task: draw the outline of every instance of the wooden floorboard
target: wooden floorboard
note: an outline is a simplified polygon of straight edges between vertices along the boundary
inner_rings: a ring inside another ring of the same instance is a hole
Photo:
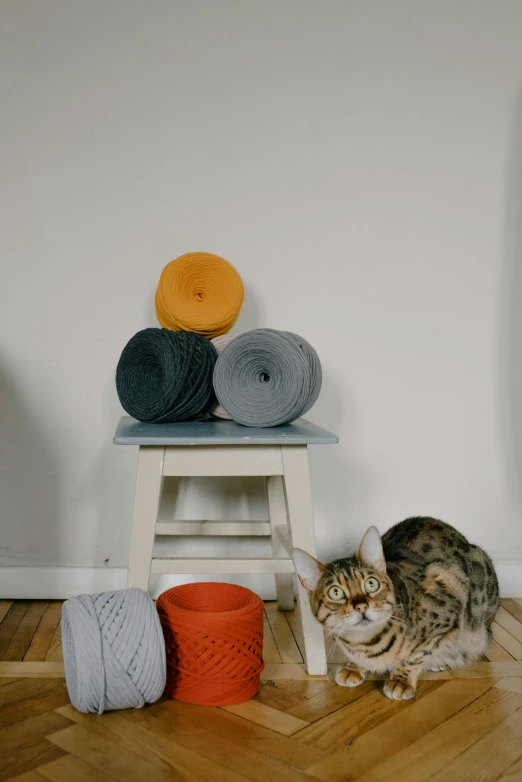
[[[283,662],[278,648],[265,610],[264,621],[264,638],[263,655],[265,663],[274,664],[272,663],[280,664]]]
[[[277,609],[277,603],[266,604],[266,613],[269,625],[272,631],[274,639],[280,655],[282,663],[303,663],[303,658],[301,652],[298,647],[292,631],[288,622],[286,612],[282,612]]]
[[[412,709],[414,705],[419,709],[419,703],[430,693],[442,686],[443,682],[422,682],[419,686],[416,701],[405,701],[398,703],[383,696],[380,688],[364,693],[360,697],[316,721],[296,734],[295,738],[319,749],[324,752],[329,754],[333,752],[339,747],[353,741],[358,737],[372,730],[390,718]]]
[[[151,708],[138,714],[129,712],[115,713],[104,719],[103,724],[108,725],[109,735],[117,737],[118,733],[131,742],[133,747],[140,746],[140,742],[145,742],[147,749],[152,748],[152,752],[158,752],[155,748],[159,745],[164,756],[168,753],[168,758],[172,758],[171,762],[175,762],[181,779],[190,778],[190,768],[196,766],[200,774],[205,768],[205,761],[209,761],[207,767],[209,776],[204,778],[213,779],[217,768],[221,768],[221,776],[227,778],[245,778],[263,782],[267,780],[287,780],[293,782],[302,778],[301,772],[297,772],[268,754],[259,752],[224,735],[217,736],[196,723],[189,726],[178,725],[169,712]],[[91,730],[97,730],[101,722],[93,715],[79,715],[71,706],[60,711]]]
[[[48,779],[52,782],[107,782],[114,779],[103,771],[72,755],[65,755],[59,759],[43,765],[39,767],[37,773],[41,775],[40,782],[47,782]],[[31,782],[31,780],[19,780],[19,782]]]
[[[226,711],[271,729],[286,736],[290,736],[307,727],[309,723],[299,718],[262,703],[250,700],[246,702],[231,706],[223,707]]]
[[[449,779],[454,779],[460,782],[480,782],[497,778],[522,757],[522,712],[519,709],[494,727],[484,736],[442,769],[435,775],[431,777],[432,782],[445,782]]]
[[[495,687],[501,689],[507,690],[521,694],[522,694],[522,677],[518,678],[516,677],[506,677],[496,682]]]
[[[497,624],[503,628],[520,643],[522,643],[522,624],[507,610],[502,606],[500,606],[496,619]]]
[[[381,782],[395,780],[403,782],[423,782],[443,769],[463,752],[482,738],[502,720],[518,709],[522,702],[520,698],[492,688],[484,694],[450,718],[383,762],[378,764],[360,777],[361,782]]]
[[[0,626],[0,660],[4,660],[4,656],[10,645],[11,641],[29,608],[31,604],[30,601],[14,601],[8,610]]]
[[[61,639],[61,626],[59,623],[55,629],[48,649],[44,659],[47,662],[63,662],[63,657]]]
[[[259,695],[246,703],[220,708],[191,706],[165,697],[143,709],[108,712],[101,716],[80,714],[70,705],[64,678],[60,625],[61,602],[0,601],[0,780],[23,782],[100,782],[115,781],[254,782],[444,782],[522,782],[522,602],[518,599],[502,600],[486,659],[467,669],[428,674],[421,680],[415,700],[399,703],[387,699],[382,692],[382,677],[372,677],[356,689],[336,687],[332,677],[343,657],[332,645],[328,675],[308,677],[302,657],[303,646],[296,612],[280,613],[274,603],[265,605],[265,663]]]
[[[69,703],[68,694],[63,682],[57,682],[53,680],[25,680],[18,680],[26,686],[22,690],[21,686],[15,690],[10,689],[9,698],[3,697],[0,701],[0,729],[7,726],[11,726],[26,719],[28,715],[36,716],[61,707]]]
[[[10,661],[0,662],[0,677],[6,676],[11,677],[16,676],[22,678],[64,678],[64,666],[63,662],[52,662],[44,661],[42,662]]]
[[[91,720],[89,724],[92,730],[77,724],[48,736],[48,741],[63,751],[76,757],[117,779],[126,779],[130,782],[143,782],[143,780],[157,780],[157,782],[170,782],[176,778],[173,772],[158,754],[156,762],[148,757],[142,743],[132,742],[133,748],[128,746],[131,736],[127,740],[119,734],[118,739],[109,727]]]
[[[23,658],[24,661],[44,661],[51,645],[57,628],[60,622],[62,605],[61,601],[53,601],[48,604],[29,646]]]
[[[501,599],[501,606],[506,610],[520,623],[522,623],[522,605],[514,599]]]
[[[298,699],[300,703],[305,702],[329,690],[336,691],[339,689],[335,684],[333,678],[323,679],[319,679],[308,677],[300,680],[284,679],[277,681],[268,680],[266,683],[273,687],[281,688],[291,694]]]
[[[270,706],[284,712],[288,711],[294,707],[300,705],[302,699],[294,694],[286,688],[275,682],[263,680],[260,692],[255,696],[254,701]]]
[[[288,713],[311,723],[322,719],[341,708],[361,698],[370,692],[376,691],[378,687],[378,683],[374,681],[369,681],[356,688],[335,687],[334,689],[328,689],[290,709]]]
[[[487,649],[485,655],[486,659],[491,662],[509,662],[515,659],[496,641],[492,638],[491,638]]]
[[[0,625],[3,620],[11,607],[14,601],[10,600],[0,600]]]
[[[222,709],[192,706],[174,700],[166,699],[160,703],[140,712],[129,710],[121,713],[124,717],[140,724],[145,720],[157,722],[159,717],[167,736],[176,730],[184,734],[201,733],[202,739],[210,746],[220,746],[225,739],[237,749],[240,748],[244,751],[260,753],[301,772],[308,766],[322,758],[322,753],[316,749],[252,721],[244,719]]]
[[[319,779],[331,782],[346,782],[346,771],[349,767],[351,779],[358,779],[379,763],[387,761],[396,753],[415,741],[450,717],[492,687],[493,681],[485,679],[447,681],[442,686],[417,701],[398,705],[398,709],[372,729],[356,737],[348,743],[329,753],[326,759],[309,767],[308,772]]]
[[[498,782],[521,782],[522,778],[522,758],[513,764],[498,778]]]
[[[517,661],[522,661],[522,643],[515,638],[510,631],[506,630],[502,625],[495,621],[492,625],[492,638],[501,646]]]
[[[69,720],[53,711],[49,711],[37,716],[27,715],[26,719],[18,722],[14,725],[0,729],[0,745],[1,749],[0,780],[5,780],[34,769],[46,762],[54,759],[64,754],[62,750],[51,745],[46,737],[54,732],[71,724]]]
[[[3,655],[3,661],[16,661],[23,660],[48,605],[46,601],[37,601],[30,605],[13,635]]]

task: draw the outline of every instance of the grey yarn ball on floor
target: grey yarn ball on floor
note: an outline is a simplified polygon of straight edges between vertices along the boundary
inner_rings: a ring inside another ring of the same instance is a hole
[[[233,420],[246,426],[272,427],[288,423],[305,414],[313,405],[317,399],[321,388],[322,374],[319,357],[311,345],[301,337],[291,332],[268,329],[256,329],[239,335],[224,348],[215,365],[213,379],[215,393],[220,404]]]
[[[146,703],[153,703],[161,697],[166,683],[166,663],[164,638],[156,608],[150,597],[139,588],[121,590],[93,595],[84,594],[66,601],[63,606],[61,624],[63,653],[67,687],[70,699],[77,710],[84,713],[102,713],[106,710],[129,708],[140,708]]]

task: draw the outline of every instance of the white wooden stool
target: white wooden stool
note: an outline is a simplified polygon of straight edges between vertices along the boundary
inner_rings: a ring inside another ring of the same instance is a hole
[[[294,608],[294,567],[290,556],[291,546],[300,547],[315,557],[316,547],[307,449],[309,444],[331,444],[339,441],[335,435],[303,419],[289,425],[275,428],[246,428],[231,421],[191,422],[161,425],[140,423],[129,417],[122,417],[114,437],[114,444],[140,446],[127,586],[148,590],[150,574],[275,574],[279,608],[286,611]],[[266,522],[166,521],[158,519],[163,476],[260,476],[265,478],[270,520]],[[256,559],[234,558],[158,558],[153,556],[154,535],[270,536],[273,557]],[[306,592],[297,579],[297,598],[303,634],[306,667],[309,674],[322,675],[327,669],[323,630],[312,614]]]

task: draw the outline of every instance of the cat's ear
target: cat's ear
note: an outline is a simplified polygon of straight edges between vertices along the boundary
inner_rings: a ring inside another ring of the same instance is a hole
[[[378,531],[375,526],[371,526],[366,532],[364,536],[358,551],[357,556],[360,561],[375,568],[381,572],[386,573],[386,564],[381,539]]]
[[[324,565],[302,550],[295,547],[292,551],[292,557],[297,575],[305,588],[310,592],[314,591],[317,587],[325,569]]]

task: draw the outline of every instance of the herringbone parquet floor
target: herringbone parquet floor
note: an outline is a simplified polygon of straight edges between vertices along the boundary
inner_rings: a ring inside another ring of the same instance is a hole
[[[370,681],[355,689],[338,688],[329,677],[308,678],[303,667],[295,615],[279,613],[275,604],[266,604],[265,641],[265,668],[261,690],[256,699],[234,707],[212,708],[191,706],[166,698],[142,710],[107,713],[101,716],[79,714],[69,703],[64,682],[59,625],[61,602],[0,600],[0,779],[22,782],[105,782],[113,779],[128,782],[206,781],[211,782],[318,782],[424,782],[509,782],[522,781],[522,600],[503,600],[486,660],[466,671],[431,674],[421,683],[416,700],[398,704],[387,699],[381,692],[382,681]],[[332,663],[340,662],[331,649]]]

